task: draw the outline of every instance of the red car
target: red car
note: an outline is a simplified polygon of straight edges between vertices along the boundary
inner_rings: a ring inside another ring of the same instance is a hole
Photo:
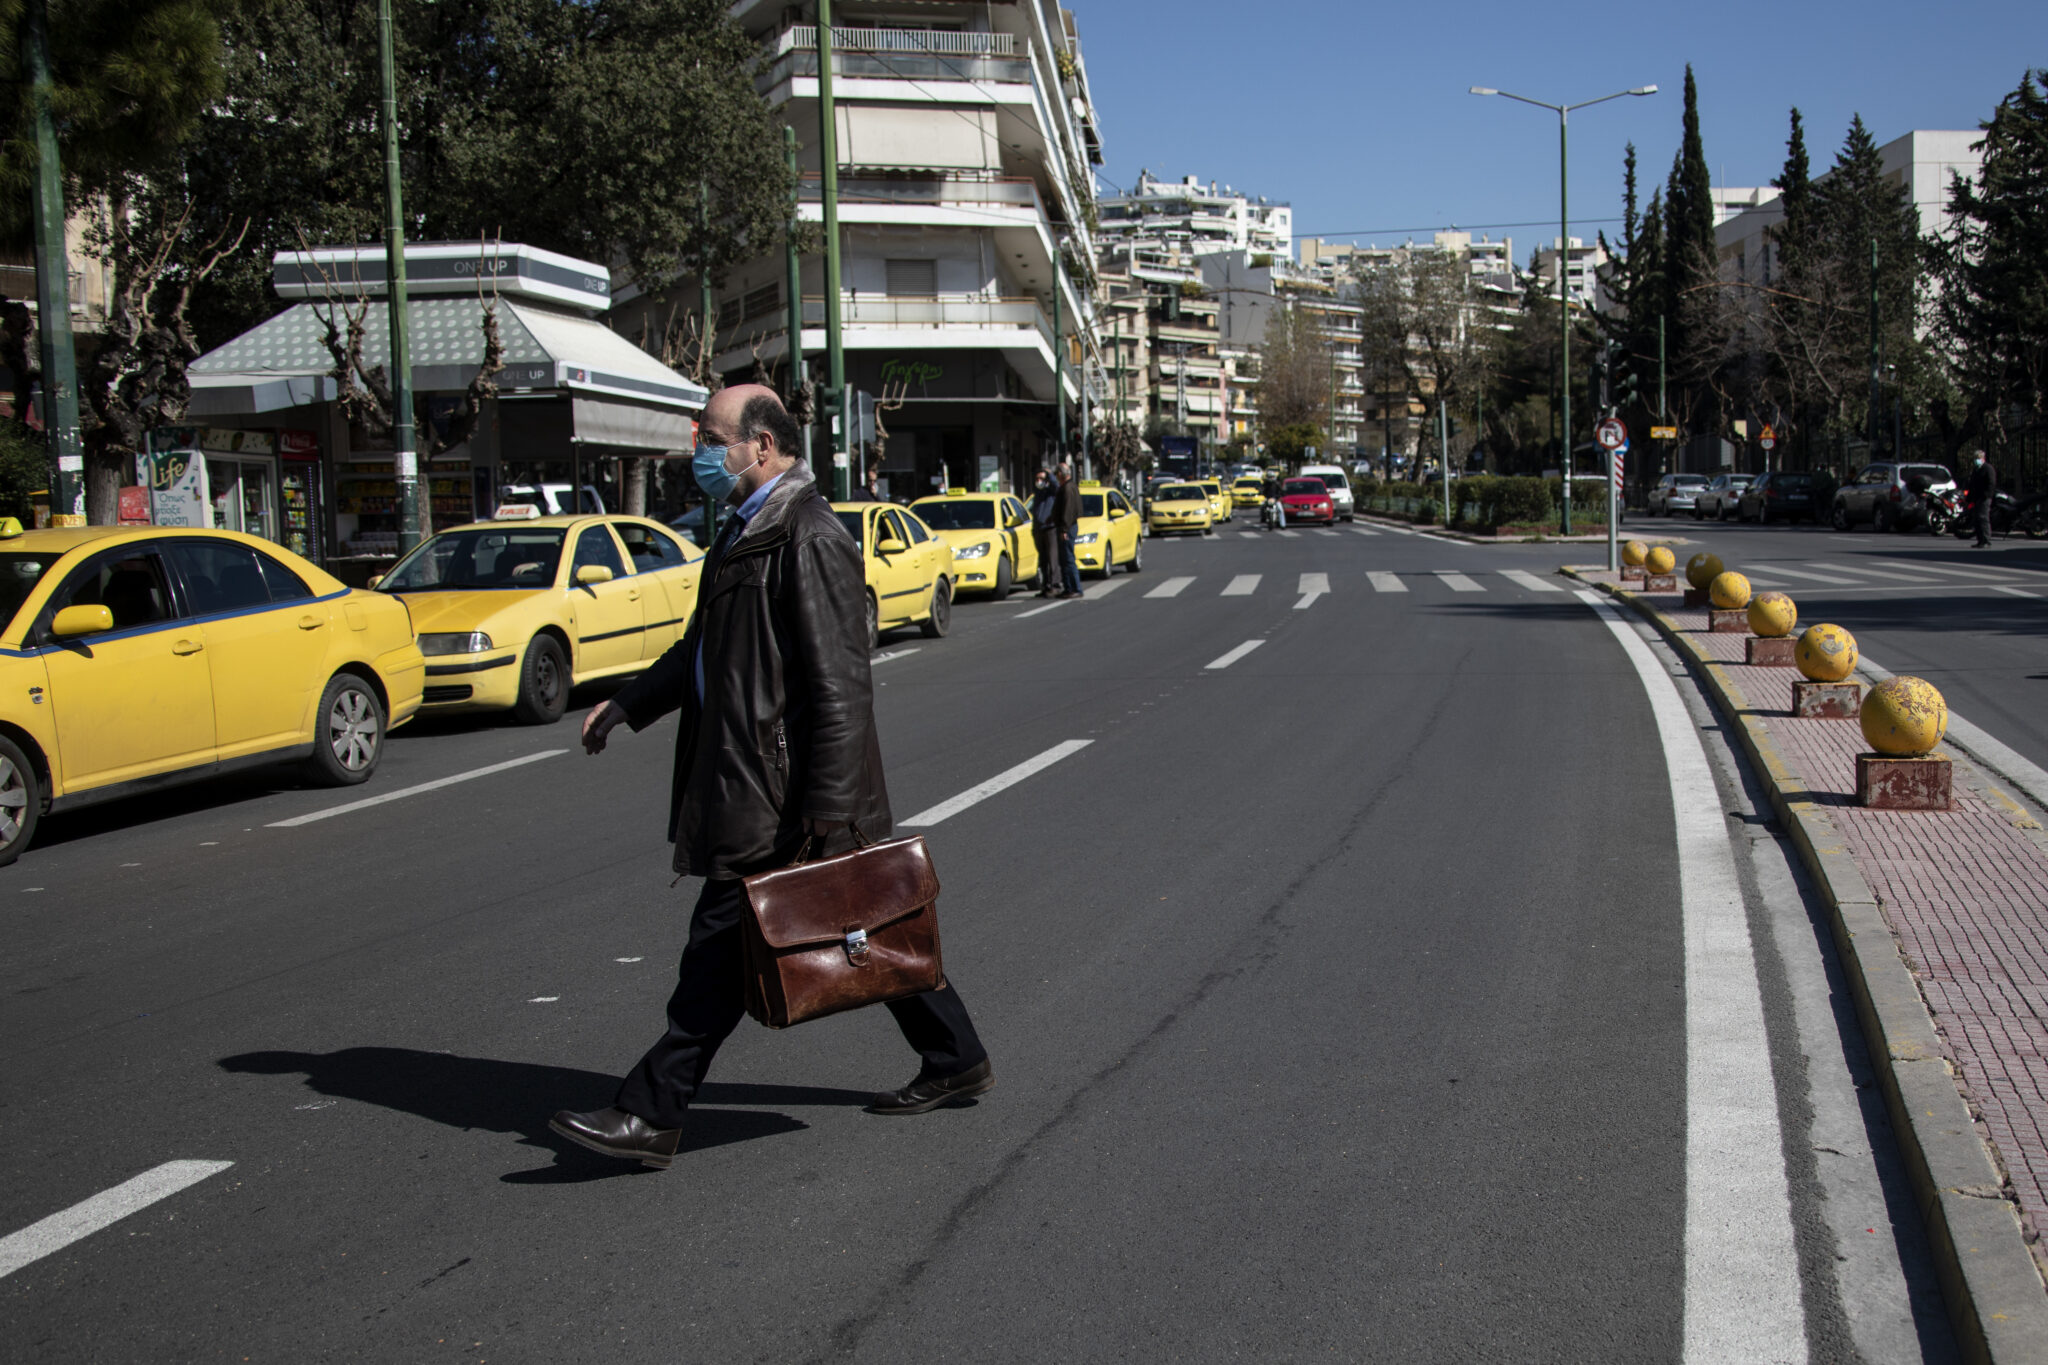
[[[1289,526],[1299,522],[1309,522],[1330,525],[1336,520],[1335,505],[1327,487],[1318,478],[1287,479],[1282,485],[1280,500]]]

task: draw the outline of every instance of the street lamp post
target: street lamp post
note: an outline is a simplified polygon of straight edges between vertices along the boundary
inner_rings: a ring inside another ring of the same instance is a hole
[[[1568,213],[1568,112],[1626,96],[1645,96],[1657,93],[1658,86],[1651,84],[1572,104],[1554,104],[1487,87],[1474,86],[1469,89],[1473,95],[1503,97],[1555,111],[1560,119],[1560,234],[1558,251],[1561,333],[1561,413],[1563,438],[1561,452],[1563,534],[1571,534],[1571,435],[1569,353],[1570,322],[1568,278],[1569,248]],[[1612,459],[1610,455],[1607,483],[1609,492],[1608,526],[1610,570],[1617,568],[1616,514]]]

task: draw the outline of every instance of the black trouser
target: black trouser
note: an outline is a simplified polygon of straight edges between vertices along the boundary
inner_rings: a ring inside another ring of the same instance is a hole
[[[667,1006],[668,1030],[623,1080],[614,1104],[659,1128],[679,1128],[716,1052],[744,1015],[744,984],[740,919],[745,901],[743,884],[737,880],[706,880],[693,913],[689,937],[679,962],[677,987]],[[958,992],[949,986],[886,1004],[907,1040],[923,1059],[918,1079],[949,1077],[977,1065],[987,1056]]]
[[[1054,528],[1050,525],[1035,528],[1034,533],[1039,551],[1040,573],[1040,592],[1058,591],[1059,561],[1058,538]]]
[[[1980,545],[1989,543],[1991,532],[1991,503],[1989,499],[1979,500],[1973,510],[1973,521],[1976,543]]]

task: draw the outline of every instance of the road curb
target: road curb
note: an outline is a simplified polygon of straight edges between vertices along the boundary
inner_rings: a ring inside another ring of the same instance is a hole
[[[1637,595],[1565,567],[1559,572],[1619,599],[1652,624],[1700,676],[1769,789],[1772,806],[1830,907],[1830,923],[1870,1053],[1887,1061],[1877,1072],[1927,1234],[1953,1329],[1966,1359],[1999,1365],[2048,1364],[2048,1294],[1995,1156],[1980,1136],[1941,1047],[1935,1024],[1883,911],[1824,808],[1810,799],[1784,762],[1736,681],[1673,622]]]

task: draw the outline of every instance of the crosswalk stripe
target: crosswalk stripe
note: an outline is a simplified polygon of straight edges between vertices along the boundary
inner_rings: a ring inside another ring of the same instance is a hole
[[[1356,534],[1367,536],[1376,536],[1380,534],[1380,530],[1357,525],[1350,525],[1346,528]]]
[[[1887,565],[1902,568],[1910,568],[1923,572],[1946,576],[1953,576],[1967,579],[2004,578],[2010,575],[2001,571],[1909,562],[1886,560]]]
[[[1501,570],[1502,576],[1532,591],[1549,593],[1563,590],[1555,584],[1546,581],[1527,571],[1516,569]]]
[[[1769,572],[1833,585],[1850,586],[1855,585],[1856,580],[1828,574],[1819,573],[1775,563],[1768,564]]]
[[[1276,534],[1283,537],[1294,538],[1298,537],[1298,532],[1286,529],[1279,529]]]
[[[1913,575],[1868,568],[1861,564],[1825,564],[1810,566],[1826,571],[1842,573],[1890,581],[1903,581],[1908,582],[1919,581]]]
[[[1993,590],[2010,595],[2024,598],[2035,599],[2041,597],[2039,593],[2023,588],[2002,584],[1990,585]]]
[[[1084,600],[1100,598],[1124,586],[1131,581],[1127,576],[1120,578],[1112,578],[1084,589]]]
[[[1484,588],[1465,574],[1455,571],[1434,571],[1436,576],[1455,592],[1484,592]]]
[[[1177,596],[1195,581],[1193,577],[1172,577],[1165,580],[1145,595],[1148,598],[1169,598]]]
[[[1261,574],[1235,575],[1221,592],[1220,596],[1242,596],[1251,595],[1256,589],[1261,580]]]
[[[1319,528],[1314,533],[1320,536],[1337,537],[1339,532],[1331,528]]]
[[[1317,599],[1330,591],[1328,575],[1324,573],[1302,573],[1299,579],[1298,590],[1302,595],[1295,605],[1296,611],[1311,607]]]
[[[1395,572],[1368,572],[1368,579],[1375,591],[1385,593],[1401,593],[1409,591],[1407,586]]]

